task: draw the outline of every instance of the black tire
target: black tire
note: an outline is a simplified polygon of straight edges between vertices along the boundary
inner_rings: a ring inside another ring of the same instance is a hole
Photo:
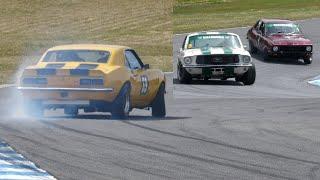
[[[264,61],[269,61],[270,59],[270,57],[267,52],[262,52],[262,57]]]
[[[152,116],[155,117],[161,118],[166,116],[166,112],[165,99],[165,85],[163,84],[161,84],[158,91],[156,96],[152,104]]]
[[[249,68],[249,69],[244,75],[239,78],[241,79],[238,79],[240,81],[245,85],[250,85],[254,84],[256,77],[256,73],[255,66],[254,64],[250,67]],[[237,77],[236,79],[237,81]]]
[[[253,46],[252,42],[249,40],[249,49],[252,54],[256,54],[258,51],[258,49],[257,48]]]
[[[44,115],[44,109],[40,101],[32,100],[27,100],[29,101],[24,101],[24,111],[25,115],[32,117],[43,117]]]
[[[303,59],[305,64],[307,65],[312,63],[312,57],[308,57],[310,58],[305,58]]]
[[[79,111],[77,107],[65,107],[64,110],[64,114],[74,117],[78,115],[79,113]]]
[[[130,84],[126,83],[122,88],[119,94],[113,103],[111,113],[113,119],[127,119],[129,115],[131,108],[131,100],[130,96],[131,88]]]
[[[179,83],[183,84],[187,84],[191,83],[192,77],[185,69],[185,67],[184,69],[180,63],[179,63],[177,67],[177,74]]]

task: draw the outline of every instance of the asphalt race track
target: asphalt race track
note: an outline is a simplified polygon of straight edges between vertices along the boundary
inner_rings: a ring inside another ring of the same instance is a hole
[[[149,112],[141,110],[134,111],[130,119],[125,121],[111,120],[108,114],[100,114],[80,115],[76,118],[65,117],[62,112],[48,112],[47,117],[40,119],[31,119],[8,116],[8,109],[14,110],[14,98],[10,97],[10,92],[1,92],[7,93],[0,103],[2,116],[0,122],[0,138],[8,143],[20,153],[54,176],[59,179],[217,179],[320,179],[320,97],[320,87],[306,84],[308,80],[320,74],[320,64],[319,47],[320,37],[317,33],[320,20],[311,20],[302,23],[304,30],[316,43],[314,61],[310,67],[298,63],[262,62],[257,56],[256,63],[258,76],[256,84],[252,86],[235,85],[232,81],[221,82],[211,81],[209,85],[198,82],[190,86],[180,85],[173,85],[168,76],[167,97],[167,106],[168,116],[163,119],[152,119]],[[232,29],[243,36],[246,29]],[[174,40],[176,50],[179,43],[180,36]]]

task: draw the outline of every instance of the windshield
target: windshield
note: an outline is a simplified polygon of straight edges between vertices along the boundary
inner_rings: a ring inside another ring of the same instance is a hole
[[[291,23],[289,24],[266,24],[266,31],[267,35],[277,34],[281,33],[288,34],[301,34],[301,31],[298,25],[296,24]]]
[[[108,51],[87,50],[86,50],[60,50],[56,51],[49,51],[45,56],[43,60],[45,62],[84,62],[101,63],[105,63],[108,61],[110,54]]]
[[[239,40],[236,35],[222,34],[218,34],[216,35],[197,35],[189,37],[189,41],[187,47],[187,49],[203,48],[216,47],[238,48],[242,47],[241,46]]]

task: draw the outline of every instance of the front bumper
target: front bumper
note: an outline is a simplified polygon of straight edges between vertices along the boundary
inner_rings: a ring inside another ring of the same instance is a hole
[[[208,77],[233,77],[242,75],[247,72],[252,65],[253,64],[244,64],[246,65],[239,64],[241,65],[236,64],[238,65],[192,65],[184,66],[185,70],[191,75],[195,77],[197,76]]]
[[[283,51],[275,52],[271,51],[267,54],[271,57],[281,58],[281,57],[302,58],[308,58],[312,57],[313,52],[287,52]]]

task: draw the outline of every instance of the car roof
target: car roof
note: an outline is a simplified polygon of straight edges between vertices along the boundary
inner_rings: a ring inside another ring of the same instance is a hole
[[[290,20],[278,19],[261,19],[261,21],[263,21],[265,23],[282,23],[289,24],[287,23],[292,23],[294,22]]]
[[[71,44],[67,45],[61,45],[50,48],[48,51],[63,50],[99,50],[114,51],[126,49],[131,49],[130,47],[114,45],[95,44],[94,44]]]
[[[188,34],[188,36],[203,35],[233,35],[238,36],[237,34],[228,32],[224,32],[210,31],[203,31],[201,32],[197,32]]]

